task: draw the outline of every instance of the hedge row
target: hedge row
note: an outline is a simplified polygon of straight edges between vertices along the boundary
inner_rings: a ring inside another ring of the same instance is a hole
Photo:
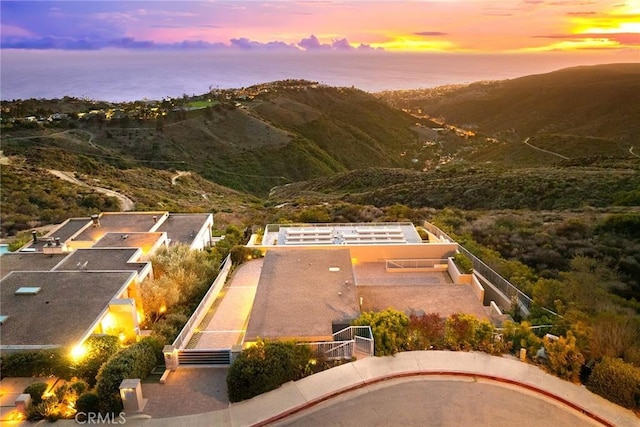
[[[72,371],[70,367],[71,363],[68,356],[69,351],[64,349],[53,349],[51,350],[46,350],[27,352],[20,352],[6,355],[2,355],[0,372],[3,377],[45,377],[54,376],[65,379],[70,379],[73,375]]]
[[[97,376],[97,382],[96,389],[100,402],[100,408],[103,413],[119,413],[122,409],[122,402],[120,398],[119,387],[122,381],[127,378],[136,379],[142,379],[149,375],[158,363],[158,359],[162,357],[162,346],[159,341],[153,338],[146,338],[123,350],[108,360],[100,369]]]

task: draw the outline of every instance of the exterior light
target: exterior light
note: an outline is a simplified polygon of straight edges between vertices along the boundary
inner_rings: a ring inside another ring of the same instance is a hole
[[[71,355],[72,359],[76,362],[82,359],[87,353],[87,349],[83,344],[79,344],[72,348]]]
[[[159,313],[162,314],[164,314],[167,310],[167,308],[165,304],[162,304],[159,309]]]

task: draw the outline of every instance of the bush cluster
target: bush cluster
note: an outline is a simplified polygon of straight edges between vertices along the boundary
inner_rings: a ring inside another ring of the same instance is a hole
[[[586,385],[589,390],[617,404],[630,409],[640,410],[640,368],[636,367],[617,358],[604,357],[601,362],[596,365],[593,370]]]
[[[109,413],[117,413],[121,411],[122,407],[119,391],[119,387],[123,379],[132,378],[143,379],[148,376],[157,364],[160,357],[162,357],[162,347],[158,340],[151,338],[146,338],[130,346],[108,360],[100,369],[97,376],[96,392],[100,401],[100,408],[102,412]]]
[[[400,351],[405,350],[408,338],[408,332],[409,318],[402,312],[391,308],[381,312],[363,312],[353,323],[353,325],[360,326],[371,326],[375,344],[374,351],[376,356],[392,355]]]
[[[69,384],[64,384],[55,389],[53,393],[45,396],[44,394],[48,387],[47,383],[38,382],[27,387],[23,392],[28,394],[32,397],[32,402],[27,411],[27,420],[32,421],[45,419],[52,422],[62,418],[70,418],[77,412],[74,407],[74,403],[81,394],[85,392],[88,386],[86,382],[80,380]]]
[[[227,375],[227,386],[229,399],[232,403],[244,400],[275,389],[286,382],[296,380],[314,372],[311,365],[315,364],[310,347],[303,345],[298,345],[294,342],[264,342],[260,341],[256,345],[243,350],[231,366]]]
[[[107,335],[92,335],[82,344],[86,349],[86,356],[73,365],[75,376],[85,380],[91,388],[96,385],[96,377],[101,366],[110,358],[120,350],[120,346],[118,337]]]
[[[494,327],[487,321],[481,321],[471,315],[465,314],[455,314],[446,318],[434,313],[419,315],[414,314],[408,317],[403,313],[393,309],[389,309],[382,312],[366,312],[354,321],[353,325],[370,326],[375,340],[375,356],[392,355],[400,351],[425,350],[431,349],[470,350],[484,351],[493,354],[505,353],[510,347],[507,342],[494,339]]]

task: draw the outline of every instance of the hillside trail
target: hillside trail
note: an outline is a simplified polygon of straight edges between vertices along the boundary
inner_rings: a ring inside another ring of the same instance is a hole
[[[39,138],[44,138],[59,137],[64,136],[68,134],[78,133],[82,133],[88,135],[89,139],[87,142],[91,147],[96,148],[101,148],[93,144],[94,134],[86,130],[80,129],[69,129],[63,131],[46,134],[30,136],[22,137],[7,137],[3,139],[8,140],[25,140]]]
[[[176,175],[172,176],[171,181],[172,186],[175,186],[177,183],[177,179],[181,177],[182,176],[190,176],[191,174],[191,172],[187,171],[176,171]]]
[[[566,160],[570,160],[571,159],[567,157],[558,153],[557,153],[547,150],[537,147],[529,143],[530,137],[528,137],[522,142],[526,145],[536,150],[550,154],[561,158]]]
[[[124,195],[115,191],[106,188],[95,186],[90,185],[82,181],[77,179],[72,172],[67,172],[56,170],[48,169],[48,172],[58,177],[59,178],[77,185],[88,187],[96,191],[106,195],[110,197],[116,197],[120,202],[122,212],[123,211],[133,211],[135,207],[135,203],[131,199]]]

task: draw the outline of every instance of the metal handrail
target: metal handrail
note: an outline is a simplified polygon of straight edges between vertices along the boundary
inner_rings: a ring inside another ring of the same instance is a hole
[[[472,261],[474,269],[495,287],[506,296],[510,298],[516,298],[519,304],[529,311],[534,303],[533,299],[519,289],[481,260],[461,245],[458,243],[458,250]],[[444,238],[452,242],[456,241],[436,226],[425,221],[422,226],[440,239]],[[544,310],[553,315],[561,317],[559,314],[545,307],[540,307]]]

